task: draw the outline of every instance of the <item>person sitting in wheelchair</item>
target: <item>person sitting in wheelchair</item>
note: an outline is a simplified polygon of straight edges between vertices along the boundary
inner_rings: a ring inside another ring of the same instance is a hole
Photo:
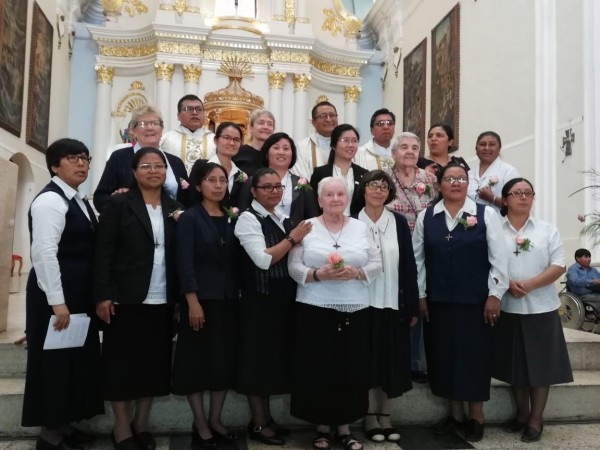
[[[591,254],[589,250],[582,248],[575,251],[575,258],[576,262],[570,266],[566,274],[567,280],[567,290],[576,295],[584,302],[594,307],[596,311],[600,311],[600,271],[594,267],[590,266],[591,260]]]

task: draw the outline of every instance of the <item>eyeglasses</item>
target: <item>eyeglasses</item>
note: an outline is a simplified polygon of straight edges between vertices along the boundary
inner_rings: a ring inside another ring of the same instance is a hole
[[[190,113],[194,112],[199,113],[203,112],[204,110],[203,106],[185,106],[180,109],[184,112]]]
[[[163,121],[161,120],[155,120],[151,121],[142,121],[136,122],[135,127],[139,126],[139,127],[143,128],[156,127],[162,127],[163,125]]]
[[[380,120],[376,122],[375,121],[374,125],[380,127],[387,126],[391,126],[395,125],[395,122],[390,120]]]
[[[533,197],[535,194],[535,192],[527,190],[527,191],[516,190],[511,192],[510,192],[506,195],[516,197],[520,197],[524,196],[528,198]]]
[[[208,178],[204,178],[203,181],[205,181],[209,183],[214,185],[219,184],[223,185],[228,183],[228,179],[224,177],[220,177],[218,178],[214,177],[210,177]]]
[[[338,114],[336,113],[320,113],[322,114],[317,114],[315,117],[315,119],[323,120],[332,119],[332,120],[338,117]]]
[[[358,139],[354,138],[340,138],[339,140],[343,143],[347,145],[350,144],[358,144]]]
[[[268,185],[259,186],[255,186],[255,188],[262,189],[266,192],[270,193],[274,191],[281,192],[285,189],[285,186],[281,184],[272,185],[270,184],[266,184]]]
[[[374,191],[380,190],[381,192],[385,192],[389,191],[389,185],[385,183],[378,183],[373,181],[371,182],[366,183],[366,186],[369,190]]]
[[[84,164],[88,164],[92,161],[92,157],[85,154],[73,155],[75,154],[70,154],[65,156],[69,163],[76,164],[80,161]]]
[[[222,135],[218,137],[221,138],[228,142],[233,142],[238,144],[241,143],[241,139],[236,137],[234,137],[227,135]]]
[[[468,178],[464,176],[457,177],[447,176],[448,177],[443,177],[442,180],[444,181],[452,184],[455,183],[463,184],[468,182]]]
[[[166,169],[168,165],[164,164],[156,164],[145,163],[138,165],[138,170],[145,172],[147,172],[151,170],[158,171],[162,171]]]

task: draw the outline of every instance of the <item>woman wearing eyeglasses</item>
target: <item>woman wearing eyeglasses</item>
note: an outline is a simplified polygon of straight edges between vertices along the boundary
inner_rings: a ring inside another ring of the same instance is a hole
[[[316,193],[319,182],[326,177],[337,177],[345,180],[348,193],[350,199],[345,210],[345,215],[357,214],[362,207],[364,201],[358,194],[357,187],[362,177],[368,170],[352,162],[354,157],[357,153],[360,136],[358,130],[350,124],[342,124],[335,127],[331,134],[331,149],[328,164],[315,168],[310,181],[312,188]]]
[[[517,408],[515,418],[504,425],[504,429],[509,432],[521,433],[522,442],[534,442],[540,440],[543,429],[543,414],[548,398],[550,385],[572,382],[573,378],[566,344],[558,311],[560,303],[553,283],[566,272],[563,246],[558,230],[554,225],[531,217],[531,210],[535,194],[533,187],[529,181],[523,178],[515,178],[508,181],[502,189],[502,209],[505,243],[511,251],[509,258],[509,288],[502,299],[502,317],[495,330],[494,377],[512,385]]]
[[[93,197],[93,201],[97,211],[101,213],[106,202],[114,194],[127,192],[133,180],[131,169],[131,164],[135,153],[144,147],[160,148],[159,145],[163,130],[163,121],[160,113],[154,106],[144,105],[133,111],[131,121],[135,144],[131,146],[120,148],[112,152],[107,162]],[[182,203],[186,199],[188,182],[188,178],[184,163],[180,158],[164,151],[168,166],[165,179],[165,190],[170,197]]]
[[[288,253],[294,245],[300,244],[313,227],[309,222],[301,221],[294,227],[289,219],[277,210],[285,189],[276,170],[272,168],[261,168],[253,175],[251,189],[254,200],[249,208],[241,214],[235,229],[235,233],[244,249],[242,253],[242,287],[239,366],[236,387],[237,392],[248,395],[252,419],[248,427],[249,437],[268,445],[285,445],[282,435],[290,433],[275,423],[270,412],[269,395],[290,393],[292,330],[292,313],[297,285],[288,275]]]
[[[369,286],[370,338],[370,379],[369,406],[365,420],[365,435],[374,442],[390,441],[395,442],[400,441],[400,434],[391,424],[392,399],[412,389],[411,374],[411,339],[410,330],[417,322],[419,313],[418,302],[417,274],[411,238],[411,232],[405,217],[387,210],[384,206],[395,199],[395,187],[390,176],[382,170],[374,170],[364,175],[359,186],[359,193],[364,196],[365,206],[358,215],[358,219],[367,225],[370,237],[381,254],[383,274],[375,279]]]
[[[85,144],[73,139],[60,139],[49,146],[46,152],[47,167],[52,179],[35,198],[31,205],[29,213],[31,241],[31,258],[33,266],[27,283],[26,300],[27,366],[22,419],[23,427],[42,427],[35,447],[39,450],[50,450],[68,447],[80,449],[94,438],[74,428],[70,425],[104,413],[102,397],[97,387],[102,384],[100,370],[100,348],[98,330],[94,321],[90,322],[83,347],[43,350],[49,323],[57,331],[69,329],[72,315],[92,316],[94,308],[91,286],[94,237],[97,221],[91,207],[77,189],[87,179],[91,158]]]
[[[275,119],[273,115],[270,111],[260,109],[254,111],[250,116],[250,129],[249,127],[250,142],[241,146],[238,153],[233,159],[236,165],[249,176],[252,176],[259,168],[263,167],[260,150],[267,139],[274,133],[275,123]]]
[[[181,206],[167,194],[164,187],[167,163],[164,153],[155,148],[145,147],[135,153],[131,166],[134,181],[126,193],[112,196],[107,202],[100,217],[94,257],[94,291],[97,315],[104,322],[103,347],[103,365],[104,399],[111,402],[114,418],[112,438],[114,447],[119,450],[155,449],[156,442],[150,431],[149,418],[153,397],[169,395],[171,382],[172,308],[178,296],[175,254],[175,214]],[[132,420],[129,413],[133,405],[135,412]]]
[[[500,151],[502,146],[500,136],[496,133],[492,131],[485,131],[478,136],[476,143],[476,154],[479,160],[474,162],[469,174],[469,185],[468,194],[470,198],[479,203],[491,206],[498,212],[503,204],[501,193],[505,184],[507,181],[520,176],[517,169],[500,158]]]
[[[440,200],[419,214],[413,234],[413,244],[418,272],[419,305],[424,322],[424,336],[429,382],[433,394],[448,400],[450,404],[449,416],[434,426],[434,434],[454,433],[464,428],[465,438],[471,442],[483,439],[484,429],[483,402],[489,400],[493,342],[493,329],[500,317],[500,300],[508,287],[508,252],[499,216],[492,208],[477,204],[467,197],[468,176],[465,167],[450,163],[439,171]],[[466,420],[462,402],[468,402],[468,415]]]
[[[217,438],[229,440],[236,439],[236,435],[226,429],[221,420],[222,410],[228,390],[234,387],[234,368],[236,361],[236,351],[238,300],[238,257],[239,245],[234,235],[235,220],[228,214],[224,201],[227,191],[227,173],[223,167],[215,163],[206,163],[200,167],[196,184],[193,188],[197,196],[197,204],[184,212],[178,220],[177,229],[177,265],[181,289],[186,299],[182,302],[179,328],[173,370],[172,392],[177,395],[186,395],[194,417],[192,428],[192,444],[201,448],[216,448],[218,444]],[[210,413],[207,419],[204,407],[204,391],[210,391]]]
[[[248,175],[237,167],[233,160],[234,156],[238,154],[243,138],[243,132],[240,126],[233,122],[223,122],[216,128],[214,140],[216,147],[216,152],[209,160],[199,160],[195,162],[190,172],[190,185],[197,185],[198,181],[198,172],[205,163],[209,162],[221,165],[227,171],[228,184],[225,199],[225,204],[229,207],[237,207],[239,202],[239,196],[242,188],[248,179]],[[196,203],[196,194],[191,190],[186,203],[191,206]]]

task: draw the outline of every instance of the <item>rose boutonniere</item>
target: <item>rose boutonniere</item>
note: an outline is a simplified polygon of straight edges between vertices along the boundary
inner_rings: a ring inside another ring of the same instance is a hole
[[[344,260],[342,255],[336,252],[329,254],[327,257],[328,262],[334,266],[335,268],[339,268],[344,267]]]
[[[298,182],[295,188],[295,190],[312,190],[312,186],[311,186],[306,178],[299,178]]]
[[[528,252],[533,246],[530,239],[525,237],[521,235],[517,235],[515,239],[516,247],[517,245],[517,250],[516,254],[518,255],[518,250],[520,250]]]
[[[477,224],[477,217],[473,215],[467,215],[467,217],[465,218],[460,218],[458,223],[462,224],[465,229],[468,229],[476,226]]]
[[[228,218],[228,223],[231,223],[232,220],[236,220],[238,218],[239,214],[240,213],[238,208],[236,207],[232,207],[230,208],[223,208],[224,211]]]
[[[430,195],[432,187],[431,185],[423,183],[424,182],[419,182],[415,185],[415,189],[419,195],[424,195],[422,194]]]
[[[496,176],[491,176],[488,181],[488,186],[491,187],[495,186],[499,181],[499,178]]]
[[[237,175],[235,179],[235,181],[241,183],[245,183],[248,179],[248,175],[244,172],[240,170]]]
[[[176,221],[178,220],[183,211],[181,208],[178,208],[168,214],[169,219],[170,218],[172,218]]]
[[[184,179],[180,177],[179,181],[182,190],[187,190],[189,187],[189,183]]]

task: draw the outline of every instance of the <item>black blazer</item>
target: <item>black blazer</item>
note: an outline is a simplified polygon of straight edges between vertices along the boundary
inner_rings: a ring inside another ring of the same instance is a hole
[[[316,191],[304,189],[296,189],[300,177],[291,173],[292,186],[293,192],[289,218],[294,228],[297,225],[303,220],[315,217],[319,214],[319,209],[316,198]],[[250,190],[252,182],[250,178],[241,190],[239,198],[239,207],[240,211],[245,211],[251,204],[254,199]]]
[[[405,217],[397,213],[393,213],[396,220],[396,227],[398,239],[399,251],[399,271],[398,302],[399,310],[403,312],[403,317],[408,321],[413,317],[419,317],[419,310],[418,306],[419,294],[418,289],[416,264],[413,249],[411,233],[408,223]]]
[[[350,201],[350,214],[353,215],[357,214],[364,206],[364,198],[361,198],[358,192],[358,185],[363,175],[369,171],[362,167],[352,163],[351,168],[353,172],[355,187],[353,195]],[[322,179],[333,175],[333,163],[328,163],[328,164],[315,168],[311,177],[310,183],[315,193],[317,192],[318,184]]]
[[[96,302],[111,300],[123,304],[138,304],[144,301],[148,293],[154,258],[154,237],[151,223],[143,197],[138,188],[134,187],[126,193],[112,196],[108,199],[100,216],[96,238],[96,248],[94,258],[94,297]],[[163,190],[161,201],[165,240],[167,299],[168,303],[175,303],[178,293],[178,286],[176,273],[175,240],[176,222],[169,214],[180,208],[180,204],[173,200]]]
[[[213,220],[200,203],[182,213],[178,221],[177,228],[177,265],[181,294],[196,292],[200,301],[207,299],[217,300],[238,299],[237,260],[238,262],[239,243],[234,234],[235,221],[229,219],[226,227],[225,242],[221,242],[221,236]]]
[[[98,213],[102,213],[105,204],[115,190],[122,188],[130,188],[134,180],[131,166],[134,154],[133,147],[125,147],[114,151],[110,156],[107,162],[100,180],[93,196],[93,202]],[[167,158],[168,163],[173,171],[179,186],[177,194],[177,201],[183,204],[184,199],[187,191],[182,189],[179,181],[182,177],[187,183],[188,177],[184,164],[180,158],[171,154],[164,152]]]
[[[183,204],[185,205],[186,209],[191,208],[198,203],[198,194],[195,188],[198,185],[197,174],[201,167],[209,161],[201,158],[195,162],[190,171],[189,184],[190,184],[189,193],[184,196]],[[229,207],[238,207],[240,193],[243,187],[249,181],[237,181],[237,177],[241,175],[242,170],[238,170],[234,175],[234,183],[231,191],[227,190],[224,201],[224,204]]]

